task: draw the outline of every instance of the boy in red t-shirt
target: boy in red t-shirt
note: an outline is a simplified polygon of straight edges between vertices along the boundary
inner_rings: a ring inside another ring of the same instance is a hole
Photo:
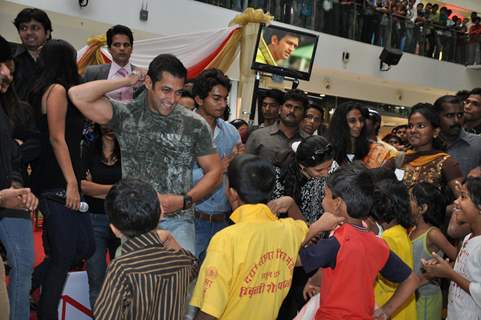
[[[322,277],[320,292],[320,306],[316,314],[316,319],[328,320],[333,319],[388,319],[414,292],[418,283],[418,279],[414,272],[393,253],[382,239],[378,238],[364,227],[362,222],[369,214],[372,203],[372,196],[374,192],[374,185],[367,171],[354,165],[345,167],[340,169],[328,178],[323,207],[325,211],[345,218],[345,223],[334,231],[333,235],[329,238],[318,242],[301,250],[300,259],[307,273],[321,268],[316,275]],[[384,305],[375,310],[374,293],[374,284],[378,273],[390,281],[400,284],[392,298]],[[315,222],[311,227],[309,235],[316,226]],[[312,277],[309,283],[313,284],[316,280]]]

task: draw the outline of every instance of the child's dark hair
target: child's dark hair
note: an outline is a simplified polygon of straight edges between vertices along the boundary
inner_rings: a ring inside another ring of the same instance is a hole
[[[240,199],[247,204],[266,203],[270,200],[275,181],[274,169],[271,163],[254,155],[248,154],[244,154],[236,157],[230,164],[228,168],[228,172],[229,186],[235,190],[239,195]]]
[[[108,216],[109,220],[121,233],[127,237],[133,237],[141,235],[156,229],[160,219],[160,203],[156,192],[151,185],[139,179],[133,178],[127,178],[120,181],[113,186],[107,195],[105,201],[105,210]]]
[[[441,228],[444,222],[444,219],[446,203],[442,194],[438,188],[432,184],[427,182],[421,182],[414,185],[411,190],[411,194],[418,206],[426,205],[427,209],[422,216],[425,223]]]
[[[465,182],[466,189],[468,190],[469,196],[474,204],[479,208],[477,209],[481,209],[481,177],[468,177]]]
[[[371,216],[379,223],[390,223],[394,222],[406,228],[413,226],[410,210],[410,201],[408,189],[403,183],[392,177],[381,179],[374,177],[375,185],[374,199],[371,212]],[[381,173],[381,177],[383,172],[378,172],[377,174]]]
[[[356,162],[355,163],[347,165],[341,168],[328,177],[327,184],[334,198],[340,197],[346,204],[348,216],[357,219],[362,219],[368,217],[373,203],[372,195],[374,192],[374,185],[371,177],[366,168]]]

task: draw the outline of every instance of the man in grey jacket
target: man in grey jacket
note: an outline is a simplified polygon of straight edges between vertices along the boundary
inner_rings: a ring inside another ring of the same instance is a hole
[[[128,27],[121,25],[115,25],[106,31],[107,44],[112,57],[112,62],[108,64],[92,65],[87,67],[84,77],[84,81],[88,82],[96,80],[115,79],[126,77],[135,70],[145,75],[145,70],[130,63],[130,59],[133,49],[133,41],[134,41],[132,32]],[[107,93],[107,96],[113,99],[124,101],[129,101],[133,99],[135,87],[124,87]]]

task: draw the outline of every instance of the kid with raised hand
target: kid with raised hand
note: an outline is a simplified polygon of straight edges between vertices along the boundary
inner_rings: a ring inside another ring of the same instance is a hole
[[[439,284],[431,282],[424,278],[421,259],[427,260],[433,258],[431,252],[443,253],[452,260],[456,259],[457,250],[446,238],[440,229],[442,223],[444,218],[445,204],[442,194],[432,183],[422,182],[414,185],[410,192],[411,212],[415,226],[410,235],[413,244],[414,262],[414,270],[420,276],[421,282],[417,290],[418,294],[416,305],[418,320],[438,320],[442,319],[442,293]]]
[[[426,271],[426,277],[439,277],[451,280],[448,298],[448,320],[462,319],[465,320],[479,320],[481,313],[481,200],[481,178],[468,178],[461,189],[461,193],[459,197],[455,202],[456,207],[455,214],[459,215],[461,219],[469,224],[472,232],[466,236],[457,257],[453,269],[447,260],[443,260],[440,256],[433,252],[434,259],[427,261],[423,259],[423,266]]]
[[[300,253],[300,261],[307,273],[322,268],[322,280],[320,290],[320,305],[314,319],[388,319],[412,296],[418,284],[418,279],[415,273],[395,254],[388,247],[384,241],[364,227],[362,220],[369,216],[373,200],[374,185],[370,175],[365,170],[354,165],[350,165],[341,168],[328,178],[325,196],[323,200],[323,207],[325,211],[344,218],[344,224],[337,228],[330,238],[320,240],[315,244],[303,248]],[[383,305],[375,311],[374,292],[373,284],[379,272],[387,279],[399,284],[391,298]],[[316,230],[316,224],[312,224],[309,233],[313,235],[325,230]]]

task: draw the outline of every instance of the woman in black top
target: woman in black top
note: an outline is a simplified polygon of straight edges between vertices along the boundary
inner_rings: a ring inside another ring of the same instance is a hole
[[[283,196],[287,196],[292,197],[300,209],[303,219],[310,224],[314,222],[323,214],[322,203],[328,174],[337,168],[338,166],[333,159],[334,152],[332,147],[324,137],[315,135],[307,138],[299,144],[294,154],[294,159],[283,168],[275,167],[276,177],[276,181],[273,193],[273,199],[279,198]],[[296,267],[294,270],[291,287],[288,294],[284,300],[279,312],[278,320],[293,319],[297,313],[305,303],[302,292],[309,277],[305,272],[302,267]]]
[[[78,84],[80,80],[76,63],[76,50],[64,40],[50,40],[44,46],[39,57],[40,74],[31,94],[31,104],[34,108],[41,141],[41,153],[39,158],[32,163],[32,185],[40,200],[40,209],[44,216],[44,246],[47,256],[34,272],[34,283],[42,287],[38,313],[40,319],[57,319],[57,308],[68,272],[71,266],[90,256],[94,250],[93,234],[89,216],[78,211],[80,203],[79,185],[81,176],[80,153],[80,144],[84,120],[80,113],[69,100],[67,92],[70,87]],[[59,192],[64,192],[66,200],[60,200],[54,195]]]
[[[325,186],[328,174],[333,168],[338,168],[337,164],[333,160],[333,148],[323,136],[310,136],[299,144],[296,151],[293,155],[294,159],[282,168],[275,166],[276,177],[276,181],[272,197],[274,200],[283,196],[291,196],[299,207],[304,218],[309,224],[314,222],[323,214],[322,203]]]
[[[94,128],[96,139],[88,146],[84,148],[82,160],[83,160],[85,177],[81,182],[81,190],[85,195],[85,199],[89,206],[90,216],[94,232],[96,249],[94,255],[88,260],[87,267],[90,303],[93,308],[100,291],[106,272],[106,251],[110,251],[110,257],[113,258],[115,251],[119,244],[118,239],[114,236],[109,227],[109,221],[104,209],[104,200],[113,185],[121,179],[120,147],[112,131],[105,126],[101,126],[97,124]]]

